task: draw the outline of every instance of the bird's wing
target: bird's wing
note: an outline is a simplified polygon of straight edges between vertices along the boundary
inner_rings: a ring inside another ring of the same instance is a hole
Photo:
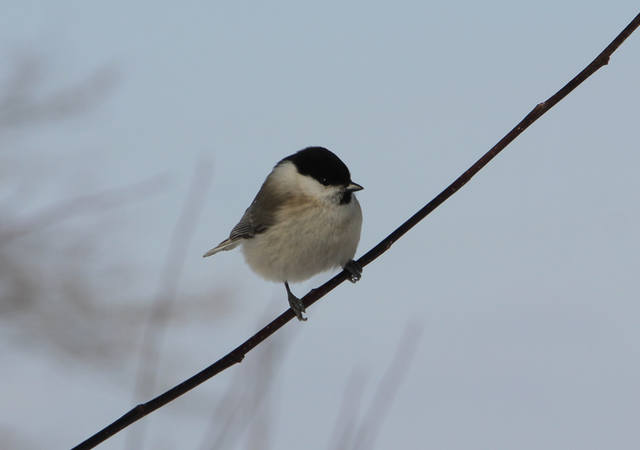
[[[249,208],[248,207],[241,219],[232,230],[230,234],[229,240],[234,241],[241,239],[252,239],[255,235],[265,231],[272,223],[271,217],[267,214],[261,213],[259,201],[254,200]]]
[[[276,212],[283,203],[286,197],[272,190],[269,196],[265,195],[265,187],[270,183],[271,178],[267,177],[260,190],[237,224],[232,230],[228,239],[224,240],[217,246],[205,253],[205,257],[210,256],[220,251],[233,249],[244,240],[253,238],[256,235],[266,231],[270,227],[274,224]]]

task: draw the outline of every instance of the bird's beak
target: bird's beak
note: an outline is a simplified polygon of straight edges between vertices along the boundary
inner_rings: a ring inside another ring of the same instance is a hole
[[[345,190],[348,191],[352,192],[359,191],[365,188],[362,187],[362,186],[356,183],[352,182],[350,182],[350,184],[346,186]]]

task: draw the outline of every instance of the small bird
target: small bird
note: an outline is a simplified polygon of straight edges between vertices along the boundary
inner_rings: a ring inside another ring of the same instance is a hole
[[[307,320],[303,315],[305,311],[303,302],[290,291],[289,282],[303,281],[318,273],[340,266],[349,274],[349,280],[354,283],[361,278],[362,268],[353,258],[360,238],[362,219],[361,209],[354,193],[364,188],[352,181],[348,168],[335,154],[323,147],[308,147],[279,161],[265,180],[256,196],[238,223],[232,230],[229,237],[202,256],[207,257],[222,251],[227,251],[241,245],[246,261],[251,268],[265,279],[284,283],[290,307],[300,321]]]

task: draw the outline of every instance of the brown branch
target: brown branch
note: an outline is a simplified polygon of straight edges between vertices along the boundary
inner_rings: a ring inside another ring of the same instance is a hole
[[[463,186],[492,159],[528,127],[600,68],[608,63],[610,56],[634,30],[640,26],[640,15],[639,13],[612,42],[584,69],[550,98],[534,107],[532,111],[493,147],[443,191],[377,245],[358,260],[362,266],[366,266],[388,250],[395,242]],[[85,449],[92,448],[129,425],[194,388],[205,381],[233,365],[241,362],[246,354],[280,328],[295,317],[290,308],[246,341],[216,362],[185,381],[146,403],[139,404],[114,422],[81,443],[74,449]],[[343,271],[335,276],[318,288],[313,289],[302,298],[304,304],[307,308],[347,279],[347,274]]]

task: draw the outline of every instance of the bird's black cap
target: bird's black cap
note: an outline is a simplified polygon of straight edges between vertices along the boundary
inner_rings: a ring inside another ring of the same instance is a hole
[[[281,160],[278,164],[290,161],[295,165],[299,173],[303,175],[307,175],[312,177],[322,184],[326,185],[345,186],[351,183],[350,173],[346,165],[334,153],[327,149],[322,147],[307,147]]]

